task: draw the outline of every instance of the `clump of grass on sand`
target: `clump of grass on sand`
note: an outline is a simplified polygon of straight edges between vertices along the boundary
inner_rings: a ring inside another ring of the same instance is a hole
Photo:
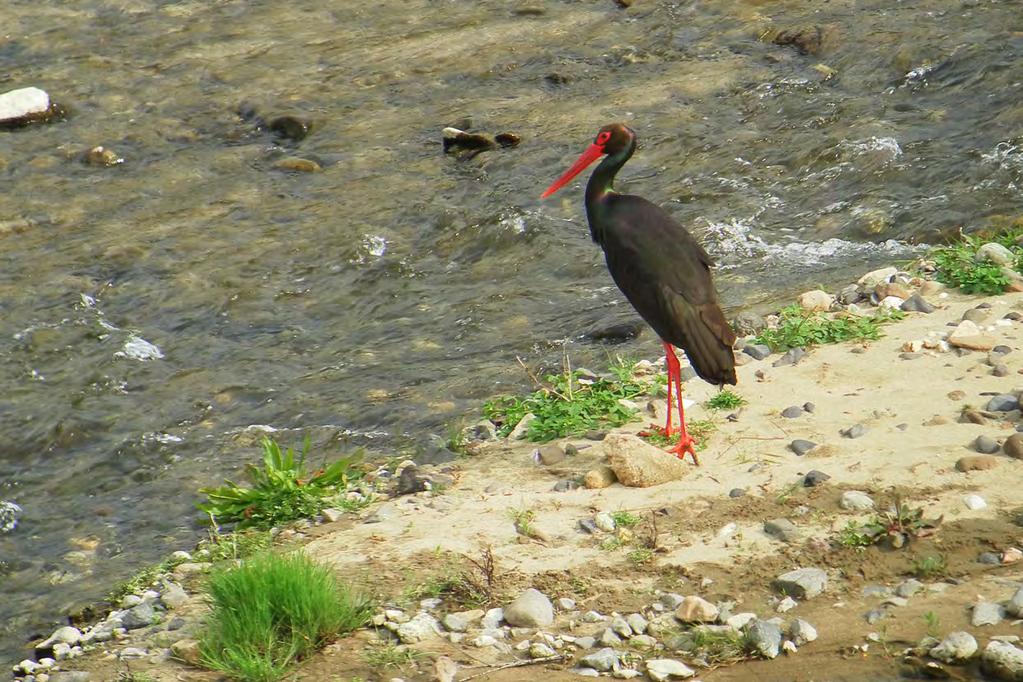
[[[1016,227],[995,233],[978,233],[974,235],[961,235],[957,241],[935,249],[931,255],[936,267],[936,278],[942,283],[959,288],[967,294],[996,294],[1004,292],[1010,281],[1010,277],[1003,271],[1002,266],[985,259],[977,260],[978,250],[986,243],[996,243],[1008,249],[1014,260],[1007,266],[1018,273],[1023,265],[1023,245],[1019,244],[1023,236],[1023,229]]]
[[[364,625],[371,615],[371,606],[367,599],[339,583],[331,570],[300,553],[286,555],[264,554],[247,560],[239,566],[212,573],[206,589],[211,609],[205,628],[200,635],[201,664],[243,682],[272,682],[281,678],[294,663],[339,635]]]
[[[754,343],[768,345],[774,352],[853,340],[876,340],[882,336],[881,326],[888,322],[902,319],[905,314],[899,310],[879,308],[870,316],[859,316],[848,313],[840,313],[832,317],[822,313],[805,311],[796,304],[782,309],[779,313],[779,322],[777,328],[765,329],[754,339]]]
[[[747,404],[747,400],[738,394],[726,388],[721,390],[705,402],[708,409],[721,410],[734,409],[743,406]]]
[[[548,374],[542,381],[536,380],[539,389],[526,397],[502,396],[483,404],[483,416],[499,426],[498,435],[505,438],[526,414],[532,414],[536,417],[529,425],[526,436],[530,441],[543,442],[561,437],[583,434],[586,430],[620,426],[631,420],[635,411],[620,402],[646,393],[651,386],[632,377],[631,367],[616,365],[611,368],[612,378],[587,376],[584,372],[567,370],[561,374]]]
[[[239,528],[252,527],[266,529],[291,521],[314,516],[333,503],[360,474],[354,467],[362,459],[362,452],[357,452],[311,472],[307,472],[305,464],[310,446],[309,439],[305,441],[302,451],[298,455],[289,447],[284,452],[274,440],[265,437],[262,442],[263,454],[263,466],[247,465],[246,474],[253,487],[245,487],[230,481],[216,488],[202,488],[199,492],[207,495],[209,501],[198,506],[218,523],[237,522]]]

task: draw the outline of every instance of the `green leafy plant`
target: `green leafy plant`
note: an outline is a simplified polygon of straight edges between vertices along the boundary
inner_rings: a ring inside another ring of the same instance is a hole
[[[913,570],[914,575],[921,578],[930,579],[936,578],[945,575],[948,569],[945,557],[941,555],[929,555],[918,560],[914,561]]]
[[[723,389],[706,402],[706,407],[710,409],[719,410],[724,410],[737,408],[747,404],[746,399],[734,392],[728,389]]]
[[[531,509],[518,509],[510,508],[507,512],[514,525],[517,532],[527,537],[533,537],[534,531],[531,524],[535,519],[536,513]]]
[[[938,637],[940,633],[940,619],[937,614],[932,611],[927,611],[922,616],[927,626],[927,634],[932,637]]]
[[[314,516],[331,504],[328,500],[344,490],[359,475],[352,467],[362,459],[361,450],[311,473],[307,472],[305,464],[310,445],[308,437],[298,456],[290,447],[282,452],[280,446],[269,437],[262,440],[263,466],[248,465],[246,473],[253,487],[244,487],[230,481],[216,488],[202,488],[199,492],[207,495],[209,501],[197,506],[219,522],[237,522],[240,528],[253,527],[266,529],[285,522]]]
[[[838,544],[846,547],[861,548],[873,545],[878,535],[875,533],[865,531],[863,525],[850,521],[840,532],[837,540]]]
[[[1000,266],[987,261],[977,261],[976,253],[983,244],[990,242],[998,243],[1010,250],[1015,258],[1012,268],[1019,271],[1023,257],[1023,249],[1018,242],[1021,234],[1018,230],[1006,230],[994,234],[988,233],[980,233],[973,235],[961,235],[959,241],[934,249],[931,255],[937,268],[936,277],[942,283],[960,288],[966,293],[995,294],[1003,292],[1009,283],[1009,279],[1002,271]]]
[[[618,510],[620,511],[611,512],[610,515],[617,527],[623,527],[627,528],[637,525],[642,521],[641,517],[625,510]]]
[[[619,374],[614,379],[587,377],[583,372],[569,372],[547,375],[537,391],[525,397],[505,396],[496,398],[483,404],[483,416],[499,425],[498,434],[505,438],[526,414],[533,414],[535,418],[529,424],[526,436],[530,441],[543,442],[556,438],[580,434],[591,429],[619,426],[631,420],[635,411],[619,402],[643,394],[648,387],[630,378],[623,380]]]
[[[747,639],[743,633],[736,631],[713,630],[702,626],[698,626],[682,634],[678,648],[687,652],[695,658],[700,658],[711,664],[733,663],[749,657],[751,648]]]
[[[629,561],[635,564],[644,564],[652,561],[654,554],[652,550],[645,548],[639,548],[629,552],[626,556]]]
[[[903,319],[905,315],[901,310],[879,308],[870,316],[859,316],[848,313],[839,313],[832,317],[819,312],[808,312],[793,304],[779,311],[779,322],[776,328],[764,330],[754,339],[754,343],[767,345],[774,351],[783,351],[792,348],[803,348],[852,340],[875,340],[881,337],[880,325],[896,320]]]
[[[922,508],[911,508],[903,503],[897,496],[894,504],[888,509],[875,516],[867,522],[862,524],[851,522],[839,532],[837,543],[844,546],[865,547],[887,541],[893,548],[901,548],[914,538],[922,538],[933,534],[944,518],[924,519]]]
[[[338,582],[332,570],[297,552],[286,555],[264,554],[245,561],[239,566],[217,571],[212,575],[206,588],[211,610],[204,629],[200,634],[200,660],[204,666],[245,682],[273,682],[281,678],[292,665],[336,636],[364,625],[373,612],[369,601]]]

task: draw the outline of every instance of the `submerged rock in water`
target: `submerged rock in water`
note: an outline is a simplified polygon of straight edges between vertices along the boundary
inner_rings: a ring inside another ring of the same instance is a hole
[[[515,133],[505,132],[496,135],[494,139],[501,147],[508,148],[517,146],[521,141],[521,137]]]
[[[82,161],[88,165],[107,167],[123,164],[125,160],[112,150],[103,146],[95,146],[82,154]]]
[[[22,508],[18,505],[12,502],[0,500],[0,533],[6,533],[12,531],[16,528],[20,516],[22,512]]]
[[[35,87],[25,87],[0,94],[0,128],[14,128],[24,126],[31,123],[48,121],[62,113],[60,107],[51,102],[49,95],[44,91]]]
[[[311,126],[309,122],[294,116],[286,115],[273,119],[269,124],[268,128],[280,138],[298,141],[304,139],[309,133]]]
[[[453,150],[462,150],[471,151],[477,153],[497,147],[496,141],[490,136],[482,133],[471,133],[452,127],[445,127],[442,132],[443,149],[445,153]]]

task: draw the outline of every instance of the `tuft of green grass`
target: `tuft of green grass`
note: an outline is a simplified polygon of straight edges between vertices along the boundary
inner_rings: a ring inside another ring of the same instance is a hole
[[[975,235],[962,235],[956,242],[934,249],[931,255],[937,268],[936,277],[942,283],[960,288],[966,293],[995,294],[1003,292],[1009,281],[998,265],[985,261],[977,262],[976,257],[977,250],[985,243],[994,242],[1003,245],[1013,253],[1015,260],[1012,264],[1013,269],[1019,271],[1023,263],[1023,248],[1018,242],[1023,233],[1016,228],[992,234],[988,233],[979,233]]]
[[[363,653],[363,660],[375,669],[394,668],[401,668],[412,664],[422,656],[422,652],[404,645],[397,645],[392,642],[386,642],[367,648]]]
[[[920,578],[929,579],[937,578],[946,575],[948,570],[947,562],[944,556],[940,555],[929,555],[915,561],[913,565],[913,574]]]
[[[536,515],[533,509],[519,509],[509,508],[507,511],[508,517],[512,520],[517,532],[527,537],[533,537],[534,532],[532,525]]]
[[[613,379],[603,378],[589,379],[579,371],[547,375],[540,389],[525,397],[507,396],[499,397],[484,403],[482,410],[484,417],[499,425],[498,435],[505,438],[526,414],[532,414],[536,417],[529,425],[526,436],[530,441],[543,442],[562,437],[581,434],[588,430],[619,426],[633,419],[635,411],[621,404],[622,399],[631,399],[646,392],[649,386],[636,381],[624,369],[618,368]]]
[[[717,425],[713,420],[693,420],[687,421],[687,431],[696,443],[695,450],[699,452],[706,449],[706,439],[717,430]],[[663,448],[677,444],[680,436],[679,431],[668,437],[659,430],[652,429],[640,437],[649,443]]]
[[[754,339],[754,343],[766,344],[774,351],[783,351],[793,348],[801,348],[853,340],[875,340],[881,337],[881,325],[896,320],[904,319],[905,313],[899,310],[879,308],[870,316],[858,316],[847,313],[840,313],[832,317],[819,312],[809,312],[802,310],[797,304],[782,309],[779,313],[779,323],[777,328],[764,330]]]
[[[273,540],[269,531],[249,528],[228,533],[222,533],[215,529],[211,530],[207,537],[200,542],[196,557],[212,563],[244,559],[262,552],[270,548]]]
[[[620,511],[611,512],[610,515],[617,527],[623,527],[627,528],[637,525],[642,521],[641,517],[625,510],[618,510]]]
[[[837,540],[838,544],[846,547],[861,548],[871,546],[876,542],[877,534],[871,532],[864,526],[851,520],[839,533]]]
[[[922,616],[927,626],[927,633],[929,636],[937,638],[940,634],[940,619],[937,614],[932,611],[928,611]]]
[[[893,505],[864,523],[849,522],[839,533],[836,543],[848,547],[866,547],[886,541],[894,548],[901,548],[914,539],[932,535],[944,518],[924,519],[922,508],[910,508],[897,497]]]
[[[747,404],[747,400],[735,392],[728,389],[722,389],[715,395],[706,402],[706,407],[710,409],[719,410],[724,410],[737,408]]]
[[[263,456],[263,467],[249,464],[245,473],[254,487],[244,487],[230,481],[216,488],[203,488],[198,491],[208,496],[208,502],[199,504],[199,508],[220,523],[237,522],[239,528],[252,527],[266,529],[291,521],[314,516],[330,505],[332,498],[345,490],[349,484],[360,475],[352,467],[363,458],[359,451],[311,473],[306,470],[305,462],[310,446],[308,437],[298,456],[290,447],[282,452],[280,446],[269,437],[262,440]]]
[[[687,632],[684,637],[682,648],[695,658],[700,658],[713,665],[718,664],[734,663],[749,657],[751,648],[747,639],[743,633],[735,631],[719,631],[697,626]]]
[[[646,564],[653,560],[654,555],[653,551],[647,548],[639,548],[629,552],[626,556],[629,561],[635,564]]]
[[[331,569],[299,553],[280,555],[267,553],[247,560],[239,566],[220,570],[212,574],[206,589],[211,610],[204,629],[199,635],[201,663],[206,667],[243,682],[274,682],[282,677],[292,665],[336,636],[362,626],[369,620],[372,610],[368,600],[339,583]]]

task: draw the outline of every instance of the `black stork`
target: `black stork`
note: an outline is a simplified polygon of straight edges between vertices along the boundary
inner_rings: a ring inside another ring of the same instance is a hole
[[[541,198],[552,195],[600,157],[604,157],[590,177],[586,187],[585,204],[592,239],[603,248],[610,274],[629,302],[659,336],[665,349],[668,374],[666,435],[672,435],[672,392],[674,388],[680,424],[679,442],[669,451],[681,458],[688,452],[698,464],[693,441],[686,431],[681,386],[681,367],[673,347],[684,350],[698,376],[713,384],[737,384],[732,346],[736,339],[719,306],[710,271],[713,261],[689,232],[660,207],[640,197],[614,192],[614,177],[635,152],[637,139],[635,132],[624,124],[615,123],[601,127],[594,141],[572,166],[546,189]]]

